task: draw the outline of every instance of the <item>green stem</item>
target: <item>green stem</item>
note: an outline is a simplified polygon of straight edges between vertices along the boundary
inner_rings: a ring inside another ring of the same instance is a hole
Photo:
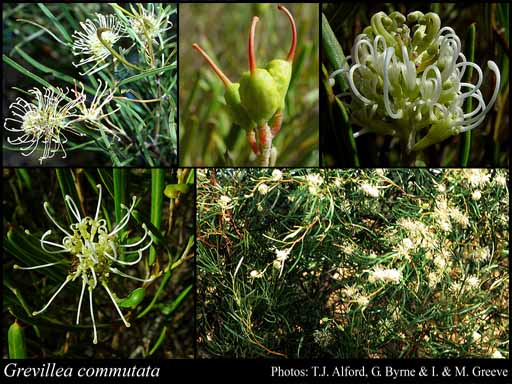
[[[467,167],[470,155],[471,143],[471,139],[472,135],[471,131],[468,131],[463,134],[462,139],[460,145],[460,165],[463,167]],[[466,35],[466,52],[465,52],[467,60],[474,63],[475,44],[476,36],[476,30],[475,23],[472,23],[469,28]],[[464,82],[470,82],[473,72],[473,67],[468,66],[464,75]],[[465,101],[464,107],[465,113],[469,113],[472,109],[472,97],[468,97]]]
[[[165,274],[158,289],[153,298],[151,302],[142,312],[138,314],[136,318],[138,319],[143,317],[144,316],[153,308],[157,301],[160,295],[169,281],[172,275],[172,271],[170,268]]]
[[[110,30],[107,28],[98,28],[97,31],[97,36],[101,43],[109,50],[111,54],[124,64],[129,67],[142,72],[145,70],[135,65],[130,63],[116,51],[111,47],[109,43],[102,38],[102,33]]]
[[[151,169],[152,179],[151,204],[151,223],[154,227],[160,231],[162,216],[163,197],[164,197],[163,191],[164,189],[164,169],[159,168]],[[150,250],[149,261],[149,265],[152,266],[155,261],[156,255],[156,250],[153,245]]]
[[[113,171],[114,197],[114,204],[116,224],[120,223],[123,216],[122,208],[121,205],[126,203],[126,169],[118,168],[114,168]],[[119,249],[120,255],[120,259],[125,262],[125,256],[124,252],[122,248]],[[118,236],[122,238],[124,231],[121,231]]]

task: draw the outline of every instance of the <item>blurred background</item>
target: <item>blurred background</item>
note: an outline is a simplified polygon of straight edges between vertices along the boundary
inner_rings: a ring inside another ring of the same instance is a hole
[[[510,150],[509,91],[509,5],[497,3],[434,3],[424,2],[394,3],[364,3],[349,3],[323,4],[322,11],[341,46],[344,54],[349,55],[355,38],[370,22],[371,16],[380,11],[389,13],[396,10],[405,15],[412,11],[435,12],[441,17],[441,27],[448,26],[453,28],[461,40],[464,53],[466,48],[466,32],[473,22],[476,26],[475,63],[481,67],[484,73],[483,84],[481,88],[486,104],[490,99],[495,87],[495,79],[493,74],[487,67],[487,60],[494,60],[501,71],[501,84],[498,99],[483,124],[471,131],[470,151],[467,161],[462,161],[464,135],[457,135],[426,149],[423,158],[415,165],[444,166],[507,166],[509,162],[508,154]],[[326,79],[335,68],[322,54],[322,68],[321,103],[324,113],[321,114],[321,164],[325,166],[388,166],[399,165],[400,157],[398,145],[390,136],[378,136],[374,134],[366,134],[356,139],[354,145],[350,144],[349,133],[351,126],[349,122],[350,111],[346,108],[350,99],[334,97],[342,91],[337,83],[332,89],[327,83]],[[474,70],[472,83],[476,82],[477,74]],[[363,128],[354,126],[354,131]]]
[[[257,65],[261,68],[274,59],[285,59],[291,43],[291,28],[285,14],[277,9],[277,4],[222,4],[180,4],[179,11],[179,54],[179,100],[180,104],[179,147],[179,160],[181,166],[248,165],[254,160],[249,157],[251,152],[244,131],[233,124],[225,106],[223,84],[202,57],[191,46],[197,42],[210,56],[231,81],[238,82],[243,72],[248,71],[248,36],[252,17],[256,15],[260,17],[255,40]],[[292,77],[287,96],[283,124],[280,133],[272,140],[278,151],[276,166],[318,166],[318,146],[318,52],[318,11],[318,4],[285,4],[296,20],[298,39]]]

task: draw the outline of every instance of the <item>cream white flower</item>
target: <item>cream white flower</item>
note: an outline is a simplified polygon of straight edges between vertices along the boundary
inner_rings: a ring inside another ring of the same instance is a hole
[[[83,136],[84,134],[77,131],[69,125],[72,123],[72,112],[77,105],[83,100],[83,95],[71,100],[66,103],[62,104],[66,99],[70,99],[66,95],[68,91],[64,92],[61,88],[44,88],[44,94],[39,89],[35,88],[28,91],[33,96],[34,101],[28,102],[20,97],[8,107],[13,111],[14,118],[6,118],[4,122],[4,128],[8,131],[18,133],[22,135],[14,139],[7,138],[8,143],[17,146],[21,146],[21,152],[23,156],[30,156],[38,147],[39,143],[44,144],[44,150],[39,160],[41,164],[45,160],[51,158],[59,151],[63,152],[62,159],[67,157],[64,145],[67,141],[64,131],[73,132],[78,135]],[[10,121],[21,125],[18,127],[7,127]]]
[[[263,183],[258,186],[258,191],[261,195],[265,195],[267,194],[269,190],[269,186],[267,184]]]
[[[318,174],[309,174],[306,176],[306,180],[308,184],[308,188],[310,193],[313,194],[317,194],[320,186],[322,185],[324,181],[323,177]]]
[[[449,288],[449,291],[453,294],[457,294],[457,295],[461,293],[462,285],[461,283],[456,281],[457,282],[452,282]]]
[[[440,270],[444,270],[447,264],[447,262],[446,258],[442,255],[436,255],[433,261],[436,268]]]
[[[222,195],[219,200],[218,203],[221,208],[222,209],[224,210],[233,208],[232,207],[231,203],[232,201],[232,200],[229,196],[223,195]]]
[[[281,261],[279,262],[284,262],[289,257],[290,251],[289,249],[284,249],[286,250],[276,250],[276,260]]]
[[[83,84],[81,82],[82,91],[76,95],[80,97],[81,102],[77,106],[80,112],[78,116],[80,120],[86,120],[90,122],[98,122],[108,116],[113,114],[119,110],[119,107],[116,109],[108,113],[103,113],[103,108],[109,104],[113,100],[114,94],[114,90],[110,89],[109,85],[105,82],[103,88],[103,83],[101,79],[97,79],[99,85],[95,94],[88,106],[86,104],[87,97],[85,93]]]
[[[147,9],[142,5],[139,6],[137,12],[132,6],[132,10],[134,17],[129,18],[130,24],[136,34],[141,38],[147,41],[156,42],[156,38],[164,34],[168,30],[172,28],[173,24],[169,20],[169,14],[165,12],[155,12],[155,7],[153,3],[149,3]]]
[[[259,278],[263,277],[264,274],[263,271],[252,270],[250,273],[250,277],[253,278]]]
[[[482,196],[481,191],[477,190],[475,190],[474,192],[473,190],[472,196],[471,194],[472,199],[476,201],[480,200],[481,196]]]
[[[428,284],[430,288],[435,288],[440,281],[441,281],[442,276],[443,275],[438,272],[437,271],[435,272],[429,272],[428,277],[427,275]]]
[[[130,327],[130,323],[126,320],[117,303],[117,299],[109,287],[110,273],[141,282],[149,282],[155,279],[156,275],[145,279],[126,274],[118,269],[115,265],[126,266],[133,266],[139,263],[142,259],[143,252],[151,246],[153,241],[145,224],[141,224],[145,234],[137,241],[127,244],[121,244],[118,235],[128,225],[136,200],[134,196],[131,207],[121,206],[127,211],[125,215],[112,230],[108,231],[106,219],[100,219],[102,191],[101,185],[97,185],[99,193],[98,202],[94,218],[88,216],[82,217],[79,208],[69,195],[64,198],[72,217],[77,221],[67,229],[60,225],[50,213],[49,205],[46,201],[43,206],[47,215],[52,222],[65,236],[59,244],[46,239],[52,235],[52,230],[45,231],[40,240],[41,248],[46,252],[52,254],[70,254],[72,258],[72,266],[68,276],[42,309],[33,313],[33,317],[45,311],[67,284],[81,278],[82,287],[77,310],[76,324],[79,324],[81,307],[86,287],[88,291],[90,312],[93,325],[93,343],[97,344],[97,334],[93,306],[93,292],[100,285],[105,289],[126,327]],[[30,270],[48,267],[63,263],[62,261],[31,267],[21,267],[15,264],[14,269]],[[119,259],[120,251],[128,261]],[[130,259],[132,255],[139,255],[134,259]],[[149,240],[146,244],[142,245],[146,240],[149,235]]]
[[[111,62],[104,62],[111,54],[110,50],[100,41],[98,35],[101,35],[102,40],[111,47],[119,40],[126,35],[125,27],[121,24],[118,18],[114,15],[103,15],[96,12],[96,23],[89,19],[84,22],[80,22],[83,31],[75,31],[73,34],[74,41],[73,46],[73,55],[86,55],[87,57],[80,60],[77,64],[73,63],[74,67],[79,67],[89,63],[95,63],[92,67],[80,75],[90,75],[95,73],[108,66]]]
[[[468,277],[466,281],[467,284],[470,289],[475,289],[479,287],[480,283],[480,279],[476,276],[472,275],[473,276]]]
[[[362,309],[366,308],[369,303],[369,299],[366,295],[358,294],[354,299],[354,300]]]
[[[282,171],[281,171],[278,169],[274,169],[272,173],[272,180],[274,181],[278,181],[282,179],[283,175]]]
[[[495,180],[496,184],[497,184],[503,187],[506,186],[507,182],[507,180],[505,176],[501,174],[497,174],[499,175],[496,175]]]
[[[453,220],[464,228],[466,228],[469,226],[470,222],[469,223],[469,218],[456,207],[450,207],[448,212],[450,216]]]
[[[288,258],[291,251],[291,249],[280,250],[276,249],[276,257],[274,261],[273,262],[273,267],[276,269],[280,270],[280,276],[284,270],[284,266],[285,262]]]
[[[367,183],[364,183],[360,185],[361,190],[367,195],[373,197],[379,197],[379,190],[378,188]]]
[[[484,262],[490,259],[491,255],[491,253],[488,247],[478,247],[472,252],[472,256],[476,262]]]
[[[472,187],[482,187],[486,184],[490,182],[490,174],[486,171],[488,170],[480,169],[465,169],[463,173],[464,177],[468,180]]]
[[[491,356],[491,358],[500,359],[504,358],[504,357],[499,350],[496,350]]]
[[[368,280],[371,284],[377,281],[390,282],[396,284],[400,283],[401,275],[401,271],[394,269],[385,269],[379,266],[375,266],[371,272],[370,270],[370,274]]]
[[[371,25],[355,38],[350,57],[351,64],[345,63],[343,67],[333,72],[329,79],[343,73],[348,83],[352,97],[351,119],[363,128],[354,134],[355,138],[369,132],[399,137],[408,151],[418,151],[458,134],[471,130],[481,125],[497,99],[501,78],[498,66],[492,60],[486,63],[497,79],[494,91],[487,106],[481,90],[484,77],[482,70],[477,64],[467,61],[463,53],[460,39],[451,27],[441,27],[441,20],[436,13],[412,12],[405,16],[395,11],[388,15],[384,12],[378,12],[371,17]],[[461,81],[469,66],[479,75],[476,84]],[[463,108],[466,99],[475,99],[474,109],[466,114]]]
[[[359,292],[358,288],[354,285],[350,285],[352,286],[345,286],[341,291],[342,294],[349,299],[357,297],[358,293],[359,295]]]

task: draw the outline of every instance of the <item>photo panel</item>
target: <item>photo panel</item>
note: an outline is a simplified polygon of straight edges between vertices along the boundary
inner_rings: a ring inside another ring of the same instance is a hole
[[[2,159],[4,166],[136,166],[142,167],[177,166],[177,6],[173,3],[72,3],[3,3],[3,114],[4,126]]]
[[[197,169],[197,340],[199,357],[318,359],[323,358],[347,359],[488,358],[507,357],[509,340],[509,258],[509,218],[508,169],[417,169],[329,170],[307,169],[228,169]]]
[[[436,166],[463,167],[506,167],[509,163],[510,140],[508,95],[509,91],[508,5],[496,3],[477,4],[473,3],[342,3],[322,3],[322,80],[321,149],[323,166],[362,167]]]
[[[4,224],[3,283],[4,325],[8,327],[9,358],[92,359],[119,358],[129,359],[160,358],[194,358],[194,339],[194,169],[107,169],[3,168],[3,210]]]
[[[285,4],[255,3],[182,3],[179,8],[180,18],[180,73],[180,136],[179,153],[181,166],[319,166],[318,98],[319,5],[314,3],[289,3]]]

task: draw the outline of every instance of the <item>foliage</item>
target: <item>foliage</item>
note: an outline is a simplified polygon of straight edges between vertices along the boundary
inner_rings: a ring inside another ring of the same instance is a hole
[[[198,345],[200,355],[247,358],[258,356],[300,358],[325,357],[346,358],[477,357],[504,356],[508,355],[509,331],[508,217],[509,201],[506,170],[451,169],[329,170],[294,169],[273,171],[258,169],[199,170],[197,183]]]

